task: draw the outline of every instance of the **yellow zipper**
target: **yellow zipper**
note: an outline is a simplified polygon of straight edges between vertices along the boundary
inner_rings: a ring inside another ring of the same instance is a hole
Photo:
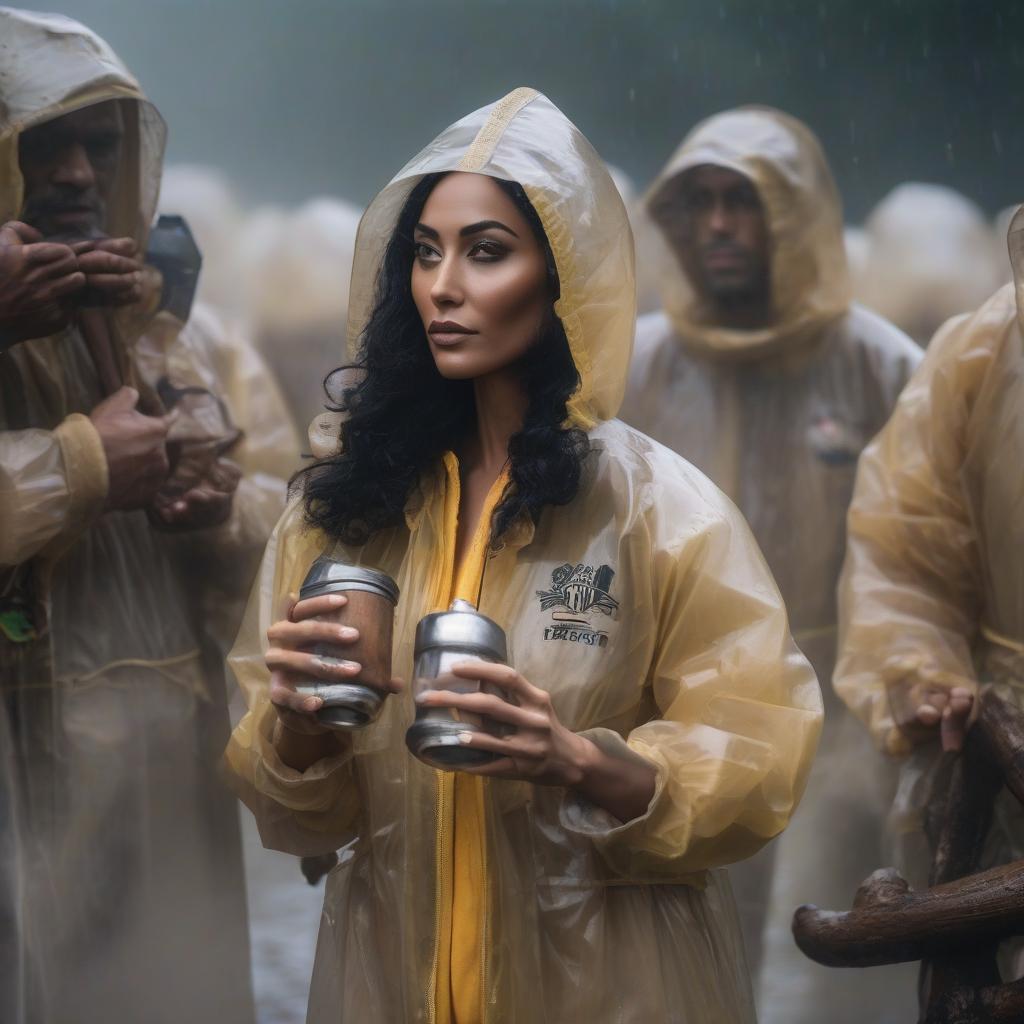
[[[483,925],[481,933],[481,946],[479,954],[481,977],[481,1024],[486,1024],[487,1020],[490,936],[491,916],[491,890],[487,835],[487,802],[484,797],[488,784],[488,779],[481,779],[478,794],[479,803],[478,810],[478,819],[481,823],[483,833],[482,850],[483,882]]]
[[[449,773],[437,771],[437,819],[435,839],[436,870],[435,897],[435,940],[430,989],[430,1024],[451,1024],[451,997],[450,993],[453,919],[455,777]],[[442,547],[445,562],[440,577],[444,582],[448,599],[466,574],[466,567],[479,565],[478,581],[482,576],[493,511],[503,492],[508,476],[507,467],[495,482],[487,498],[457,581],[454,554],[457,539],[458,513],[461,497],[458,461],[453,453],[446,453],[444,459],[447,476],[443,520],[443,534],[451,543]],[[490,883],[487,854],[486,802],[483,797],[487,780],[477,780],[478,817],[482,830],[482,863],[484,878],[484,914],[479,955],[481,975],[481,1020],[487,1022],[487,981],[489,973]],[[444,1012],[438,1013],[439,975],[448,978],[449,989],[441,1003]],[[447,607],[448,602],[438,594],[434,607]],[[442,973],[441,954],[449,961]],[[447,949],[441,950],[447,936]],[[475,587],[472,598],[478,600]]]
[[[451,935],[453,888],[453,842],[454,778],[442,771],[435,771],[436,790],[435,871],[435,931],[434,954],[431,975],[428,1019],[433,1024],[451,1024],[450,993],[445,993],[443,1016],[438,1014],[438,983],[443,953],[449,961],[443,975],[450,980]],[[432,610],[438,611],[446,609],[454,577],[454,558],[457,535],[458,510],[461,498],[458,465],[453,453],[445,453],[444,460],[446,477],[441,531],[445,543],[438,545],[442,564],[432,602]],[[447,936],[447,950],[440,948]]]
[[[450,981],[451,934],[452,922],[453,829],[448,825],[453,814],[454,794],[454,778],[444,772],[436,771],[437,795],[437,818],[435,852],[436,859],[435,910],[435,933],[434,956],[431,975],[429,1010],[429,1020],[438,1024],[450,1024],[450,995],[446,996],[443,1005],[447,1007],[442,1020],[438,1021],[438,981],[441,968],[442,946],[443,937],[448,936],[448,948],[445,954],[450,962],[444,976]]]

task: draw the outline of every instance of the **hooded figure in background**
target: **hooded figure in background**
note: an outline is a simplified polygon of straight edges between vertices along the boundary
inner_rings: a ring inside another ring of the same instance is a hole
[[[731,897],[718,866],[749,855],[784,827],[801,793],[822,714],[813,672],[791,642],[780,597],[742,519],[713,485],[674,454],[613,418],[624,388],[634,326],[633,251],[625,209],[597,153],[549,99],[523,88],[446,129],[383,190],[363,216],[356,249],[349,318],[352,352],[367,360],[395,347],[394,331],[374,332],[374,311],[409,302],[412,275],[429,272],[412,246],[417,190],[483,176],[522,190],[522,208],[537,218],[515,234],[549,249],[543,285],[532,288],[558,320],[535,346],[552,341],[565,384],[546,430],[577,431],[588,447],[573,493],[534,516],[522,507],[491,543],[491,512],[530,483],[504,488],[523,456],[513,450],[488,495],[471,543],[457,551],[462,465],[453,451],[440,450],[401,495],[393,521],[354,545],[308,525],[302,503],[287,511],[271,541],[232,663],[251,705],[233,735],[227,761],[268,845],[306,856],[344,850],[328,881],[308,1018],[312,1023],[413,1021],[504,1022],[748,1022],[753,1011]],[[415,712],[410,693],[388,697],[378,719],[359,732],[342,734],[301,770],[285,763],[276,704],[270,703],[267,628],[281,624],[280,598],[298,588],[314,559],[326,550],[343,561],[381,568],[400,588],[394,631],[394,671],[409,676],[415,630],[422,616],[466,596],[507,632],[516,672],[545,690],[561,724],[631,774],[652,772],[653,796],[643,813],[621,819],[566,787],[518,778],[490,778],[432,770],[409,754],[404,739]],[[497,261],[487,254],[463,267],[469,245],[496,247],[494,221],[473,222],[443,236],[455,262],[437,289],[467,287]],[[414,307],[401,334],[416,372],[402,379],[401,402],[437,375],[427,328]],[[601,589],[571,611],[569,589],[588,580]],[[415,442],[435,425],[417,409],[407,429]],[[370,362],[359,388],[364,400],[381,370]],[[344,445],[322,469],[356,456]],[[350,440],[365,404],[341,428]],[[380,384],[388,401],[396,377]],[[372,461],[383,483],[391,470]]]
[[[294,211],[263,209],[252,214],[241,233],[236,251],[241,285],[241,310],[258,348],[277,379],[298,432],[304,437],[313,419],[326,408],[325,379],[337,366],[339,354],[344,351],[348,295],[359,210],[343,200],[327,197],[310,200]]]
[[[243,221],[243,215],[228,177],[216,168],[197,164],[172,164],[165,168],[162,177],[158,205],[159,213],[182,215],[186,220],[202,253],[203,265],[197,291],[198,300],[213,307],[223,314],[237,316],[240,304],[237,253],[238,240]]]
[[[1004,698],[1024,706],[1024,377],[1024,210],[1019,210],[1009,228],[1008,244],[1015,281],[996,292],[976,313],[951,320],[938,332],[885,429],[862,454],[849,521],[849,543],[840,594],[840,655],[835,674],[835,690],[869,729],[880,750],[900,759],[900,785],[891,820],[899,867],[914,888],[927,885],[930,858],[922,820],[935,788],[942,745],[955,750],[979,684],[995,684]],[[1024,824],[1019,803],[1005,791],[999,797],[979,870],[1024,856]]]
[[[908,333],[923,348],[942,324],[952,316],[975,310],[1005,280],[1000,263],[1005,264],[1005,255],[998,261],[994,253],[992,229],[979,206],[955,190],[941,185],[912,182],[897,186],[877,204],[864,223],[870,253],[863,272],[855,280],[855,298]]]
[[[767,108],[743,108],[712,117],[692,130],[648,191],[647,207],[674,256],[664,266],[663,311],[641,318],[622,418],[702,468],[731,498],[749,522],[785,599],[795,637],[823,680],[830,679],[835,649],[835,590],[844,551],[845,520],[858,454],[883,425],[921,353],[899,330],[850,301],[839,197],[820,146],[808,128],[789,116]],[[884,1020],[885,991],[873,992],[855,972],[832,973],[803,958],[791,940],[790,919],[797,904],[848,897],[878,863],[882,819],[887,800],[884,781],[862,770],[874,763],[861,735],[826,689],[825,739],[800,811],[784,837],[754,860],[730,869],[755,979],[764,948],[759,1005],[763,1021],[820,1022],[826,1007],[832,1020],[848,1005],[852,1020]],[[851,1000],[836,996],[848,984]]]
[[[0,224],[0,534],[0,679],[14,747],[23,897],[21,902],[27,1017],[34,1022],[252,1022],[241,853],[234,807],[215,779],[216,759],[229,730],[220,649],[284,490],[279,435],[250,404],[229,411],[219,381],[231,366],[230,343],[209,317],[184,324],[163,305],[163,278],[141,262],[158,193],[165,128],[136,81],[102,40],[71,19],[3,8],[0,12]],[[241,389],[249,403],[258,401],[251,381]]]

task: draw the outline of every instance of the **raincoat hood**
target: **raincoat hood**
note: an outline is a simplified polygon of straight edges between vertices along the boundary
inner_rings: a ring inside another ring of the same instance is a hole
[[[851,299],[845,252],[840,198],[820,144],[808,128],[794,118],[771,108],[749,106],[716,115],[695,126],[652,184],[646,199],[647,208],[657,223],[659,202],[680,187],[684,173],[704,164],[723,167],[746,176],[756,187],[765,211],[771,242],[772,325],[764,328],[744,330],[716,326],[705,303],[677,261],[666,254],[662,285],[662,301],[675,329],[686,344],[710,354],[735,357],[764,355],[771,351],[812,339],[822,327],[846,313]]]
[[[605,165],[586,138],[551,101],[531,88],[521,88],[455,122],[411,160],[370,204],[360,224],[350,293],[348,343],[352,355],[372,310],[377,273],[405,200],[420,179],[428,174],[457,171],[478,173],[520,183],[539,215],[553,253],[560,280],[560,296],[554,309],[562,321],[582,384],[569,403],[569,419],[584,428],[615,416],[622,399],[631,352],[635,315],[635,288],[633,243],[626,210]]]
[[[125,126],[121,167],[108,204],[107,233],[113,237],[131,236],[143,252],[156,205],[166,134],[164,120],[146,98],[137,81],[103,39],[79,23],[62,15],[34,13],[0,6],[0,159],[0,222],[17,219],[23,206],[24,192],[18,157],[18,141],[22,131],[79,109],[110,100],[121,100]]]

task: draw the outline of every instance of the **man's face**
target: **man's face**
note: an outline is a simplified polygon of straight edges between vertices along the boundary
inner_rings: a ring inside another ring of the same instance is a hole
[[[123,135],[122,116],[118,101],[107,101],[68,114],[24,131],[19,139],[19,161],[24,183],[24,203],[20,218],[37,229],[47,238],[78,239],[94,238],[103,234],[107,202],[114,184],[120,160]]]
[[[756,188],[747,177],[727,168],[703,164],[685,173],[677,186],[652,211],[684,269],[703,294],[714,301],[725,305],[753,301],[764,301],[769,297],[770,269],[769,232],[762,204]]]

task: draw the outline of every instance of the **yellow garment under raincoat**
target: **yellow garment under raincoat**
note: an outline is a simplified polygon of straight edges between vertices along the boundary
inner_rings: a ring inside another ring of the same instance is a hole
[[[451,948],[453,925],[480,938],[468,961],[476,964],[479,1004],[457,1018],[459,1024],[677,1021],[687,1024],[754,1020],[731,898],[718,866],[748,855],[784,828],[801,792],[820,726],[820,696],[813,672],[790,638],[782,601],[742,518],[716,488],[682,459],[616,420],[633,333],[633,253],[625,211],[601,161],[580,132],[543,96],[523,88],[453,124],[403,169],[370,206],[360,227],[350,305],[350,343],[356,342],[371,307],[374,277],[404,201],[423,174],[458,170],[520,181],[541,219],[556,260],[562,291],[556,307],[582,381],[570,404],[570,421],[588,431],[592,447],[578,495],[566,506],[545,508],[538,524],[516,521],[487,557],[480,607],[507,631],[516,669],[552,695],[559,719],[619,758],[643,758],[657,768],[656,793],[644,815],[624,824],[562,789],[498,780],[483,781],[477,790],[483,867],[474,929],[452,898],[474,846],[452,817],[459,777],[429,769],[409,755],[403,739],[415,713],[409,693],[388,700],[379,720],[350,739],[346,750],[299,773],[283,765],[270,742],[276,714],[269,704],[264,632],[321,551],[387,571],[401,588],[395,628],[394,672],[409,677],[415,626],[423,614],[445,605],[453,591],[459,479],[452,455],[426,474],[408,500],[405,524],[376,534],[363,548],[348,548],[304,527],[300,505],[290,508],[272,537],[244,628],[230,661],[251,703],[228,748],[227,761],[268,845],[298,854],[320,854],[343,846],[340,864],[329,877],[309,1011],[312,1024],[452,1020],[452,1004],[443,979],[466,965],[466,949]],[[565,584],[606,579],[606,598],[565,624]]]
[[[249,588],[263,543],[284,503],[284,448],[295,448],[278,396],[276,412],[253,408],[275,394],[241,348],[204,313],[184,326],[148,302],[103,317],[124,379],[152,398],[156,382],[211,389],[237,406],[235,420],[245,436],[231,451],[246,472],[227,523],[214,529],[172,535],[152,529],[144,511],[106,512],[107,466],[101,439],[87,416],[106,394],[79,327],[17,345],[0,355],[0,685],[9,719],[19,797],[23,978],[18,982],[30,1021],[247,1024],[252,1018],[241,850],[231,796],[215,782],[216,762],[229,730],[218,640],[232,629],[230,606]],[[165,126],[133,78],[103,41],[69,18],[2,9],[0,17],[0,222],[19,218],[24,198],[17,149],[21,131],[98,102],[119,101],[125,128],[121,163],[105,229],[112,236],[131,235],[143,252],[160,179]],[[185,413],[171,431],[193,431],[202,425]],[[188,463],[191,442],[183,444],[180,465]],[[203,610],[216,602],[216,620]]]
[[[702,165],[717,165],[744,175],[757,187],[770,237],[772,322],[764,328],[744,330],[717,325],[713,311],[670,252],[663,255],[663,311],[641,317],[622,418],[693,462],[735,501],[752,529],[784,597],[795,637],[823,681],[831,677],[836,645],[835,590],[843,558],[845,523],[859,453],[884,423],[921,356],[919,349],[894,326],[851,302],[842,231],[841,202],[820,144],[801,122],[770,108],[748,107],[713,116],[690,131],[646,195],[648,213],[665,233],[685,211],[680,199],[685,172]],[[793,829],[753,862],[731,869],[750,955],[756,964],[764,941],[763,986],[758,1006],[764,1022],[816,1023],[848,1002],[851,1015],[871,1014],[862,980],[852,973],[839,976],[802,958],[789,933],[792,910],[805,900],[825,905],[848,899],[864,876],[877,866],[888,782],[863,767],[877,764],[861,733],[826,688],[826,739]],[[851,985],[849,1001],[836,996],[836,985]],[[768,930],[761,935],[769,902]]]
[[[1009,229],[1009,247],[1015,278],[973,314],[953,319],[937,333],[887,427],[862,455],[849,522],[849,545],[840,593],[842,638],[834,685],[842,698],[868,727],[882,751],[905,757],[893,822],[911,884],[927,884],[928,855],[922,830],[922,813],[931,795],[932,772],[939,757],[937,741],[914,749],[895,725],[889,699],[890,688],[918,683],[976,689],[980,682],[996,683],[1016,704],[1024,704],[1024,383],[1024,212],[1018,212]],[[1024,820],[1013,798],[1005,794],[997,803],[997,820],[989,839],[983,867],[1024,855]]]

